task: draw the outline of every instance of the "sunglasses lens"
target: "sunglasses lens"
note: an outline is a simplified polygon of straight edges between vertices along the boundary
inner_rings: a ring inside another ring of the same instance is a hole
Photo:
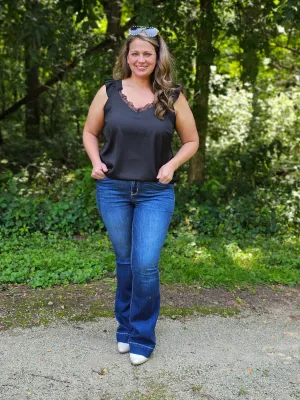
[[[158,31],[156,28],[149,28],[145,29],[146,34],[151,37],[153,37],[157,35]]]
[[[145,32],[149,37],[153,37],[157,35],[159,30],[153,27],[133,27],[129,29],[129,34],[134,36],[140,34],[141,32]]]
[[[141,34],[142,28],[138,27],[133,27],[129,29],[129,34],[132,35],[138,35],[140,32]]]

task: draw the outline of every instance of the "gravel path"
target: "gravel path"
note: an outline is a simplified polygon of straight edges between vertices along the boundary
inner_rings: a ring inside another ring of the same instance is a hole
[[[238,315],[226,317],[212,315],[190,317],[173,320],[165,317],[159,320],[157,328],[158,345],[150,360],[141,366],[134,367],[130,363],[128,354],[122,355],[118,354],[114,340],[116,324],[114,318],[101,318],[95,322],[79,323],[59,323],[46,327],[35,327],[28,329],[17,328],[0,333],[0,400],[40,399],[45,400],[136,400],[192,399],[223,400],[245,399],[258,400],[277,400],[300,399],[300,315],[299,305],[276,304],[276,308],[269,308],[261,312],[246,309]]]

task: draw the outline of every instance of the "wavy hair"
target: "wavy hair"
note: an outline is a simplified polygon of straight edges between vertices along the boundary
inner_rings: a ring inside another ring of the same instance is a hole
[[[155,48],[157,56],[157,60],[155,68],[150,77],[152,88],[154,94],[155,114],[160,120],[164,119],[165,113],[168,111],[174,111],[175,94],[182,89],[182,86],[175,83],[174,78],[175,74],[174,61],[164,40],[159,34],[154,37],[148,37],[143,31],[141,34],[134,36],[129,35],[126,40],[126,41],[122,47],[113,70],[113,79],[125,79],[130,77],[132,73],[127,62],[127,57],[129,52],[129,48],[132,41],[137,38],[151,43]]]

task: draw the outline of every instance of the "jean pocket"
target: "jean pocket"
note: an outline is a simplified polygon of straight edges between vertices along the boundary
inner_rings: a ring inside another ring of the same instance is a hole
[[[162,186],[166,186],[164,187],[171,185],[170,181],[169,183],[162,183],[158,181],[155,183],[157,183]]]

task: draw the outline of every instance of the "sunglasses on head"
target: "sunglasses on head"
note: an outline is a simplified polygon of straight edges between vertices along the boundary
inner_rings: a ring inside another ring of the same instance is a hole
[[[150,37],[155,37],[158,33],[159,32],[157,28],[151,27],[133,26],[135,27],[130,28],[129,31],[129,35],[135,36],[140,34],[140,33],[144,32]]]

